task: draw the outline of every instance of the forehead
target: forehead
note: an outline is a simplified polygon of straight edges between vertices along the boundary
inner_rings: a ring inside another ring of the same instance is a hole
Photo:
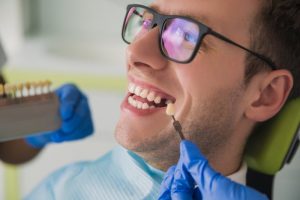
[[[239,35],[244,35],[249,33],[249,28],[260,8],[260,4],[261,0],[156,0],[150,5],[157,10],[165,14],[176,14],[190,16],[197,20],[201,21],[215,30],[226,35],[230,37],[231,36],[235,38]]]

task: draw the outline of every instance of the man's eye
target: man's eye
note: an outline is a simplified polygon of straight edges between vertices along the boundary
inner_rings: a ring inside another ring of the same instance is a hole
[[[188,32],[187,32],[185,33],[184,34],[184,38],[187,42],[196,43],[197,41],[197,37],[195,35]]]

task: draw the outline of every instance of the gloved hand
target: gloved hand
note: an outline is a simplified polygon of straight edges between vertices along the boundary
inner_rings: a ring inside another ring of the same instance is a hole
[[[62,86],[55,91],[59,99],[60,103],[60,112],[62,123],[60,129],[53,131],[46,132],[36,135],[25,138],[25,141],[30,145],[35,148],[42,148],[47,144],[52,142],[59,143],[65,141],[70,141],[74,140],[81,139],[92,134],[94,129],[90,109],[88,103],[87,97],[83,94],[81,92],[75,85],[71,84],[67,84]]]
[[[208,161],[201,153],[197,146],[189,141],[185,140],[180,143],[180,158],[176,166],[171,167],[167,172],[162,183],[159,200],[190,200],[194,199],[199,200],[248,200],[267,200],[268,198],[264,195],[248,187],[232,181],[229,179],[214,171],[209,165]]]

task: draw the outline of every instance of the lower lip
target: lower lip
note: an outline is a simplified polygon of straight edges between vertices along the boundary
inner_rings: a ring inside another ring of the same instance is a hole
[[[134,114],[138,116],[147,116],[163,110],[166,108],[164,107],[162,107],[150,109],[140,109],[133,107],[130,103],[129,105],[128,100],[129,94],[128,94],[123,101],[121,105],[121,110],[127,110]]]

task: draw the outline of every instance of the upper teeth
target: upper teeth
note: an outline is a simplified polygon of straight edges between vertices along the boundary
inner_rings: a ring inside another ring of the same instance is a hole
[[[128,87],[129,92],[146,99],[150,102],[154,101],[157,104],[161,103],[162,97],[157,94],[153,91],[151,91],[148,89],[144,89],[139,86],[136,85],[132,83],[130,83]]]

